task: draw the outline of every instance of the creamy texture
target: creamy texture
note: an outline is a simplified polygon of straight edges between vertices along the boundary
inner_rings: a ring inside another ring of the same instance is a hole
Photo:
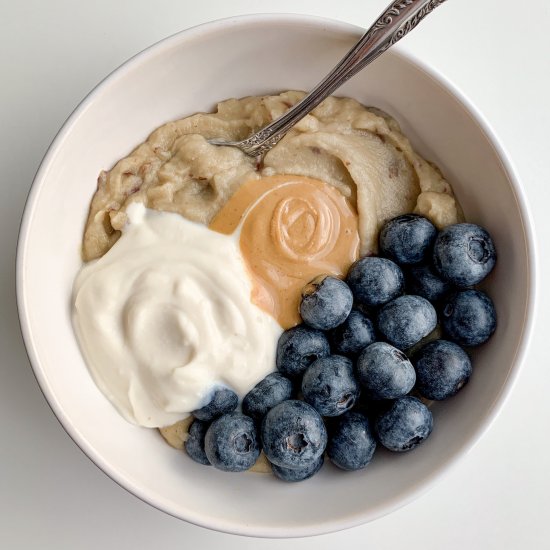
[[[440,228],[464,219],[450,186],[438,169],[415,152],[395,120],[381,110],[366,107],[349,98],[329,97],[301,121],[261,160],[252,159],[234,148],[213,146],[206,141],[210,138],[241,140],[281,115],[304,96],[303,92],[290,91],[274,96],[252,97],[222,101],[214,113],[200,113],[165,124],[153,132],[146,141],[99,176],[97,189],[92,199],[83,239],[83,259],[87,262],[104,256],[122,235],[125,243],[128,230],[126,225],[134,202],[155,210],[178,213],[188,220],[208,225],[243,184],[269,176],[291,174],[325,182],[339,191],[357,213],[361,255],[377,254],[379,229],[387,219],[413,211],[426,216]],[[133,405],[145,391],[152,407],[166,420],[155,425],[170,424],[186,415],[172,410],[173,404],[164,394],[163,388],[170,386],[176,372],[188,373],[188,368],[139,367],[137,377],[126,372],[107,351],[94,349],[95,333],[122,331],[121,321],[110,319],[111,312],[118,309],[105,302],[108,296],[119,299],[112,287],[127,293],[127,283],[137,284],[134,272],[127,269],[128,282],[117,278],[95,297],[85,291],[87,308],[103,307],[105,315],[100,324],[95,321],[88,327],[77,327],[87,361],[98,384],[109,397],[117,396],[120,411],[132,420]],[[172,246],[174,254],[157,258],[161,267],[168,259],[177,262],[181,253],[187,259],[185,248],[202,249],[204,238],[203,233],[195,239],[190,238],[185,246]],[[229,255],[214,251],[215,266],[235,265],[236,240]],[[157,298],[171,303],[178,293],[166,290],[170,287],[156,282],[151,287],[164,289]],[[180,339],[181,329],[166,330],[167,341]],[[173,271],[160,268],[151,278],[161,281]],[[167,306],[168,318],[179,319],[178,309]],[[93,268],[85,268],[77,281],[83,290],[86,286],[84,274]],[[279,329],[271,324],[273,334],[264,341],[276,342]],[[172,350],[167,355],[178,362],[183,352]],[[251,328],[246,337],[250,342],[259,335]],[[247,288],[256,296],[260,287],[255,279],[254,288]],[[105,380],[115,380],[116,388],[108,389]],[[234,374],[239,379],[248,376],[245,369]],[[150,308],[153,318],[160,311],[156,305]],[[185,432],[184,424],[178,423],[179,434]],[[261,352],[272,356],[275,351],[267,349]],[[216,311],[220,305],[214,302],[210,306]],[[181,230],[186,237],[195,233]],[[134,365],[144,363],[133,357]],[[130,264],[135,251],[128,254]],[[248,298],[245,307],[253,307]],[[263,321],[267,316],[260,311]]]
[[[107,172],[100,173],[97,190],[92,201],[84,235],[83,256],[85,261],[100,257],[116,242],[126,221],[126,210],[132,202],[140,202],[153,209],[178,213],[191,220],[208,224],[245,181],[275,174],[294,174],[317,179],[337,188],[357,210],[359,218],[360,254],[376,254],[378,230],[385,221],[395,216],[413,211],[426,216],[440,228],[461,220],[462,216],[451,189],[437,168],[417,154],[395,120],[377,109],[365,107],[353,99],[329,97],[300,122],[258,163],[235,148],[214,146],[207,143],[207,138],[242,139],[282,114],[303,97],[303,92],[285,92],[280,95],[227,100],[219,104],[215,113],[199,113],[161,126],[144,142]]]
[[[247,182],[239,188],[210,224],[210,228],[227,234],[231,233],[240,225],[240,248],[253,282],[252,301],[275,318],[284,329],[300,323],[299,306],[302,288],[320,273],[344,276],[350,266],[357,258],[359,246],[356,212],[336,188],[317,180],[299,176],[284,175],[268,177]]]
[[[126,210],[129,221],[116,245],[100,259],[83,267],[76,279],[74,289],[74,322],[84,356],[98,386],[127,419],[142,426],[157,427],[172,424],[206,403],[213,388],[220,384],[229,386],[242,396],[267,374],[274,370],[276,345],[281,329],[274,319],[250,302],[251,285],[239,252],[236,238],[217,233],[175,214],[147,211],[143,205],[135,204]]]

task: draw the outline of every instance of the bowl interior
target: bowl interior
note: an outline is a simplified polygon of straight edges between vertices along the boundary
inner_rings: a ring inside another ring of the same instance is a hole
[[[128,490],[170,514],[208,527],[241,534],[275,536],[317,534],[355,525],[387,513],[419,493],[474,442],[495,414],[511,384],[529,307],[532,278],[526,224],[512,175],[477,117],[447,85],[407,57],[390,51],[339,90],[338,95],[353,97],[366,104],[380,107],[396,117],[419,152],[439,165],[453,186],[469,220],[486,226],[494,237],[499,255],[498,266],[486,284],[498,310],[499,328],[491,341],[473,354],[474,374],[470,384],[449,402],[434,406],[435,430],[428,442],[410,454],[398,455],[380,451],[365,472],[344,473],[328,466],[314,479],[295,485],[280,483],[270,476],[257,474],[227,474],[196,464],[164,443],[156,431],[134,427],[123,420],[95,386],[82,359],[71,325],[71,291],[73,279],[81,264],[79,254],[83,225],[100,170],[109,168],[162,123],[194,112],[211,110],[220,99],[295,89],[310,89],[357,39],[361,29],[340,23],[296,16],[255,16],[217,22],[173,36],[136,57],[101,84],[74,113],[56,139],[35,180],[22,226],[18,262],[18,293],[22,326],[31,361],[44,393],[65,428],[91,459]]]

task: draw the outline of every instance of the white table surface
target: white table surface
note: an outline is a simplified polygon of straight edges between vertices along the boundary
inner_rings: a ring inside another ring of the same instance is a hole
[[[0,547],[4,549],[104,549],[181,548],[268,549],[286,548],[290,541],[252,539],[211,532],[165,515],[126,492],[98,470],[67,436],[45,402],[32,373],[19,332],[14,291],[14,263],[19,220],[33,176],[50,141],[75,106],[98,81],[132,55],[164,37],[199,23],[232,15],[263,12],[307,13],[335,18],[365,26],[384,8],[387,0],[263,0],[199,0],[123,0],[66,1],[60,0],[0,0],[0,244],[1,362],[0,375]],[[550,278],[550,222],[545,206],[550,200],[550,65],[550,4],[545,0],[449,0],[402,42],[402,47],[418,55],[447,75],[485,114],[513,158],[530,201],[539,241],[540,271],[536,330],[520,378],[497,420],[476,447],[435,488],[411,504],[375,522],[340,533],[291,542],[299,548],[320,550],[329,548],[422,549],[550,549],[550,359],[547,330],[550,325],[550,294],[542,281]]]

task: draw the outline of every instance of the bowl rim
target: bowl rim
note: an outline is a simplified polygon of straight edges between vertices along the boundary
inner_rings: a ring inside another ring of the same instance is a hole
[[[21,331],[27,355],[37,382],[49,406],[66,433],[94,464],[121,487],[146,503],[168,514],[199,526],[227,533],[254,537],[277,538],[301,537],[325,534],[355,527],[388,514],[407,504],[429,490],[469,452],[493,423],[508,398],[521,370],[532,337],[536,314],[536,295],[538,276],[538,266],[533,218],[522,186],[513,162],[486,118],[456,85],[438,71],[416,56],[397,47],[385,55],[394,55],[415,66],[431,79],[451,93],[473,119],[494,149],[509,181],[519,209],[523,226],[524,243],[528,261],[527,271],[528,285],[527,304],[522,332],[509,375],[501,391],[472,437],[465,441],[456,455],[441,464],[416,486],[403,495],[367,512],[363,511],[343,519],[327,523],[294,527],[265,527],[212,519],[188,510],[185,516],[177,514],[160,498],[152,497],[106,462],[83,437],[67,417],[48,384],[43,372],[31,332],[25,288],[25,262],[28,236],[34,213],[50,164],[57,150],[85,110],[111,83],[147,58],[183,40],[222,30],[232,25],[250,25],[269,22],[276,25],[305,24],[323,27],[332,31],[359,37],[365,30],[359,26],[329,18],[303,14],[277,13],[260,13],[234,16],[210,21],[185,29],[158,41],[129,58],[97,84],[80,102],[71,113],[58,131],[40,163],[27,196],[20,225],[16,253],[16,298]]]

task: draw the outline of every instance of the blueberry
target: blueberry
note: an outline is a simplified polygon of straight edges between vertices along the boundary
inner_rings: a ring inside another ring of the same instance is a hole
[[[322,453],[317,460],[306,466],[299,468],[289,468],[271,464],[273,474],[278,478],[284,481],[291,482],[296,482],[303,481],[310,478],[320,470],[324,462],[324,456]]]
[[[296,378],[302,375],[312,362],[319,358],[328,356],[330,353],[330,348],[329,343],[324,333],[316,329],[303,325],[299,325],[285,331],[279,339],[277,347],[276,366],[280,373],[290,378]]]
[[[395,400],[390,408],[376,419],[375,426],[375,432],[381,444],[389,450],[399,452],[408,451],[416,447],[430,435],[433,427],[433,420],[431,412],[420,400],[412,396],[406,396]]]
[[[376,441],[370,427],[368,419],[362,414],[355,412],[349,412],[338,418],[338,422],[331,434],[327,447],[327,454],[331,461],[338,467],[344,470],[356,470],[361,469],[368,465],[372,459],[376,448]]]
[[[365,390],[360,392],[359,398],[356,400],[356,404],[351,411],[361,413],[372,421],[380,414],[389,408],[389,405],[391,405],[392,401],[384,399],[378,399],[372,396]],[[338,420],[339,416],[334,419]]]
[[[238,412],[230,412],[213,421],[206,433],[205,440],[205,452],[208,459],[213,466],[224,471],[236,472],[245,471],[254,465],[260,453],[259,441],[254,422],[250,417]]]
[[[327,432],[322,418],[314,408],[305,402],[296,400],[288,400],[275,406],[266,414],[262,423],[261,436],[264,451],[270,463],[286,468],[306,468],[317,462],[324,451],[327,443]]]
[[[433,261],[436,269],[443,278],[457,286],[463,288],[475,285],[484,279],[494,267],[496,260],[496,252],[492,239],[486,230],[476,224],[462,223],[448,226],[439,233],[434,244]]]
[[[472,366],[469,358],[465,351],[455,343],[444,340],[436,340],[425,345],[414,355],[413,360],[417,375],[417,388],[420,394],[429,399],[442,400],[456,394],[468,381],[472,372]]]
[[[439,276],[431,265],[420,265],[418,266],[412,266],[409,270],[406,278],[408,290],[411,294],[418,295],[425,298],[431,302],[437,302],[444,298],[453,288],[451,284]]]
[[[331,347],[332,353],[348,356],[352,358],[356,357],[359,352],[376,340],[376,335],[373,323],[368,317],[358,310],[353,309],[347,318],[344,323],[332,330],[328,335],[329,340]]]
[[[315,361],[305,372],[302,381],[302,392],[304,400],[311,405],[323,416],[338,416],[352,408],[359,394],[359,388],[353,374],[353,364],[350,359],[342,356],[332,355]]]
[[[355,262],[351,267],[348,273],[346,281],[351,289],[354,296],[357,301],[369,307],[376,307],[386,303],[398,296],[403,292],[404,282],[404,277],[402,271],[395,263],[388,259],[376,257],[365,257]]]
[[[221,388],[214,391],[211,399],[208,404],[199,409],[192,411],[193,416],[197,419],[204,421],[210,421],[236,409],[239,400],[237,394],[228,388]]]
[[[207,457],[205,451],[205,435],[210,423],[199,420],[194,420],[190,425],[188,431],[188,438],[184,443],[184,447],[187,453],[194,461],[204,465],[210,465],[210,462]]]
[[[360,383],[367,391],[367,395],[379,399],[394,399],[406,395],[413,387],[417,378],[412,364],[404,353],[398,349],[384,342],[376,342],[364,349],[357,359],[357,376]]]
[[[292,381],[278,373],[272,373],[268,375],[249,391],[243,399],[242,404],[243,413],[251,417],[256,421],[260,421],[267,412],[276,405],[286,400],[290,399],[293,391]]]
[[[389,343],[402,350],[409,348],[433,331],[437,324],[437,313],[429,301],[419,296],[409,295],[403,295],[386,304],[378,313],[377,322],[379,331]]]
[[[422,263],[430,253],[433,244],[437,235],[437,231],[434,225],[426,218],[415,214],[405,214],[392,219],[385,223],[379,235],[379,243],[382,254],[400,265],[407,265]]]
[[[487,341],[496,329],[496,313],[493,302],[484,292],[476,290],[467,290],[456,293],[444,302],[442,309],[442,325],[447,336],[452,340],[463,346],[477,346]]]
[[[302,318],[305,323],[314,328],[322,330],[329,330],[339,325],[345,321],[351,310],[353,303],[353,296],[351,290],[345,282],[337,278],[325,275],[321,275],[310,282],[302,291],[302,298],[300,306],[300,313]]]

